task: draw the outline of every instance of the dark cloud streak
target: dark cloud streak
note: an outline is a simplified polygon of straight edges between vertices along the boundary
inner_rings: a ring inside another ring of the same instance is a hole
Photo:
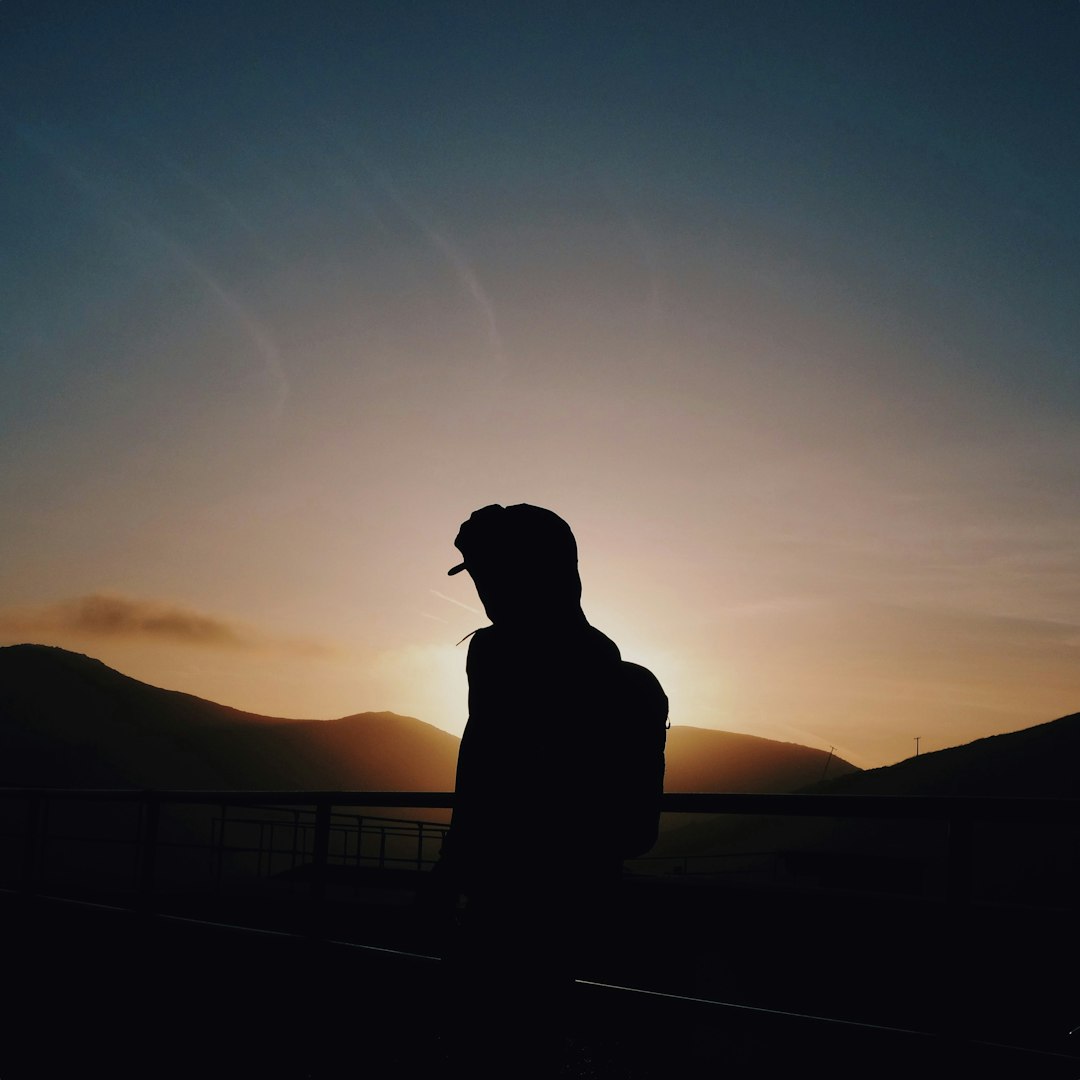
[[[220,649],[287,651],[314,654],[329,651],[326,646],[313,642],[272,638],[238,622],[202,613],[168,602],[101,594],[90,594],[43,607],[22,609],[0,613],[0,631],[8,633],[65,633],[96,638],[138,639]]]

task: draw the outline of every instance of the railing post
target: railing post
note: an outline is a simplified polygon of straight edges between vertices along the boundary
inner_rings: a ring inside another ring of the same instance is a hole
[[[144,909],[152,909],[156,883],[156,864],[157,844],[160,816],[160,800],[155,792],[146,792],[141,807],[141,834],[139,840],[138,881],[137,889],[139,906]]]
[[[297,866],[302,863],[302,856],[301,827],[299,811],[293,807],[292,814],[292,846],[290,854],[290,869],[295,870]]]
[[[324,899],[326,890],[326,871],[328,862],[331,807],[329,799],[323,799],[316,803],[313,846],[313,865],[312,898],[320,903]]]
[[[973,850],[973,822],[969,817],[951,816],[948,823],[947,875],[947,898],[950,903],[963,906],[971,901]]]
[[[215,889],[220,895],[224,864],[224,853],[225,835],[228,807],[227,803],[220,803],[221,816],[219,821],[211,820],[212,841],[214,845],[213,852],[213,866]]]
[[[24,892],[31,894],[36,892],[40,877],[40,862],[44,816],[41,796],[35,793],[28,796],[26,831],[24,842],[22,883]]]

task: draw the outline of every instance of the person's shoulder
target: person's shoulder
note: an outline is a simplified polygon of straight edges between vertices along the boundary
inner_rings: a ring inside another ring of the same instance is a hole
[[[499,646],[499,636],[494,626],[487,626],[478,629],[471,634],[469,640],[467,663],[473,664],[491,655]]]
[[[489,647],[494,640],[496,635],[496,628],[492,625],[479,628],[469,635],[469,650],[479,649],[482,650]]]
[[[622,661],[621,668],[621,676],[624,687],[628,693],[651,705],[658,705],[662,703],[665,710],[668,703],[668,698],[659,681],[653,672],[642,665],[627,661]]]
[[[585,629],[586,636],[590,649],[604,659],[610,662],[616,662],[621,661],[621,653],[616,643],[601,631],[591,625],[587,625]]]

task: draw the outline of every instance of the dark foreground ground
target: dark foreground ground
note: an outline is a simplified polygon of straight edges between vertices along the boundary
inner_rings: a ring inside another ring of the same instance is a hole
[[[925,912],[926,926],[883,908],[842,911],[776,897],[731,898],[720,912],[713,897],[687,893],[673,906],[672,892],[638,892],[621,916],[635,932],[634,956],[574,988],[548,1027],[506,1024],[518,1001],[528,1007],[528,986],[493,987],[503,1020],[472,1016],[462,1031],[458,990],[439,961],[406,952],[409,922],[356,904],[320,914],[319,936],[234,929],[184,918],[143,915],[9,895],[2,897],[0,1080],[80,1077],[221,1077],[314,1080],[342,1077],[541,1076],[620,1080],[685,1077],[985,1077],[1080,1080],[1080,1050],[1070,1047],[1066,1031],[1080,1016],[1073,985],[1076,927],[1063,915],[1002,923],[995,913],[967,914],[954,927],[941,909]],[[635,982],[653,993],[613,988]]]

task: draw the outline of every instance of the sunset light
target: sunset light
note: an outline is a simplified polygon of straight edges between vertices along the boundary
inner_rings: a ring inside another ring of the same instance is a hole
[[[0,947],[5,985],[0,1080],[106,1075],[117,1080],[431,1080],[679,1080],[683,1078],[1079,1080],[1080,1004],[1067,979],[1080,957],[1080,0],[591,0],[587,3],[339,0],[0,0]]]
[[[586,616],[669,689],[672,722],[801,742],[871,767],[937,748],[1050,720],[1080,702],[1080,567],[1077,542],[1078,266],[1076,8],[1053,4],[1013,18],[976,5],[884,12],[880,22],[786,6],[725,5],[696,25],[647,5],[553,29],[540,17],[494,19],[481,28],[441,7],[414,21],[390,6],[342,25],[278,4],[249,33],[231,34],[209,5],[148,5],[29,17],[4,32],[4,393],[0,397],[0,643],[42,642],[84,652],[137,679],[268,715],[327,719],[370,710],[399,711],[459,734],[466,718],[463,637],[486,622],[467,574],[447,579],[458,525],[483,504],[529,502],[556,510],[578,534]]]

